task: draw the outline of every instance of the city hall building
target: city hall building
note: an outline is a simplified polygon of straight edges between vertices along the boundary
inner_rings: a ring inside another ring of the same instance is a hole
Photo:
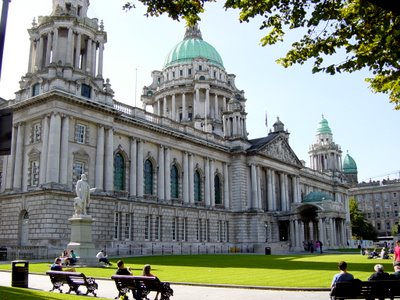
[[[106,248],[109,254],[195,253],[223,253],[237,251],[263,253],[267,246],[274,253],[304,250],[304,242],[320,240],[326,248],[344,247],[351,238],[347,184],[342,169],[342,152],[335,142],[327,121],[323,116],[317,128],[315,144],[310,146],[310,169],[296,156],[289,143],[289,134],[278,117],[267,135],[256,139],[248,139],[246,124],[246,102],[259,100],[246,98],[244,92],[235,86],[235,76],[226,70],[220,55],[213,46],[206,42],[197,26],[187,28],[184,38],[169,52],[161,69],[152,72],[150,85],[144,87],[141,99],[144,108],[133,107],[115,100],[110,81],[103,78],[104,45],[108,38],[102,22],[87,16],[89,0],[54,0],[51,15],[39,17],[28,31],[30,42],[28,71],[22,78],[15,99],[1,101],[0,108],[12,108],[13,124],[11,154],[0,158],[0,245],[9,249],[45,249],[50,253],[57,253],[70,242],[70,219],[74,212],[75,184],[83,172],[87,175],[89,184],[93,189],[88,213],[93,219],[93,241],[97,248]]]

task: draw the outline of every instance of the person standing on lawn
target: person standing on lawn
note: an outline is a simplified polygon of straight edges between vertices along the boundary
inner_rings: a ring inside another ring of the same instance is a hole
[[[400,240],[397,240],[396,243],[396,245],[394,249],[393,258],[393,263],[395,264],[396,262],[400,262]]]

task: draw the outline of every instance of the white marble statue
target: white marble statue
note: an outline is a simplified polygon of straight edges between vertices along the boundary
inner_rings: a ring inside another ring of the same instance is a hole
[[[74,205],[75,215],[87,215],[87,208],[89,207],[90,203],[90,193],[94,191],[96,189],[94,188],[91,189],[87,181],[87,179],[86,174],[81,174],[81,179],[77,181],[76,187],[76,191],[77,197],[74,198]]]

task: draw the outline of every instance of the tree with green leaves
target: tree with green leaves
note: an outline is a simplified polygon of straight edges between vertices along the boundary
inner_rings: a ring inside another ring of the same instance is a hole
[[[286,31],[295,29],[301,32],[302,37],[292,44],[292,48],[281,58],[276,61],[285,67],[289,67],[295,64],[303,64],[309,60],[313,61],[312,73],[325,72],[332,75],[343,72],[352,72],[364,69],[368,69],[373,77],[366,79],[372,91],[386,93],[396,109],[400,109],[400,8],[399,1],[392,0],[244,0],[225,0],[224,9],[239,9],[239,22],[247,22],[260,15],[263,19],[259,30],[268,30],[261,40],[262,46],[271,45],[283,40]],[[126,3],[123,8],[128,10],[135,7],[135,2],[142,2],[147,8],[146,16],[158,16],[165,13],[174,20],[185,20],[189,26],[200,20],[199,14],[205,11],[204,6],[206,2],[213,2],[217,0],[134,0]],[[333,63],[329,56],[335,56]]]
[[[349,205],[350,215],[352,230],[353,237],[354,237],[358,240],[376,240],[378,235],[377,231],[370,223],[366,221],[364,215],[358,207],[357,201],[353,197],[349,199]]]

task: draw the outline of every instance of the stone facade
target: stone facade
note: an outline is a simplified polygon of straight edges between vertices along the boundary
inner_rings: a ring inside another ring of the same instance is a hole
[[[82,173],[86,173],[91,187],[95,187],[88,213],[93,217],[93,241],[97,248],[106,247],[110,254],[182,253],[214,253],[240,250],[263,253],[265,246],[276,252],[299,251],[306,240],[321,240],[326,247],[335,248],[344,246],[351,237],[348,208],[347,186],[338,164],[328,169],[307,169],[290,147],[288,134],[279,118],[267,136],[249,141],[247,136],[244,92],[236,88],[233,75],[226,72],[219,56],[202,56],[202,46],[210,50],[212,46],[204,42],[197,27],[189,28],[185,38],[196,40],[200,54],[185,58],[172,56],[162,70],[152,72],[153,82],[142,91],[143,110],[115,101],[109,80],[104,80],[102,72],[103,50],[107,37],[102,24],[86,16],[89,1],[56,1],[51,16],[40,17],[30,30],[31,45],[28,72],[22,79],[15,99],[2,105],[13,109],[14,123],[11,155],[0,158],[0,199],[1,207],[0,246],[46,246],[56,252],[66,247],[70,238],[69,218],[73,215],[73,201],[76,182]],[[317,191],[327,196],[309,201]],[[336,146],[335,161],[340,161],[341,152]],[[322,155],[322,147],[318,147],[318,155]]]

